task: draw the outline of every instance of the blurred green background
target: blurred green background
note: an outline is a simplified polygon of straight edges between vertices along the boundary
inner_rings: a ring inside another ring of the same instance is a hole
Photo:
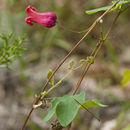
[[[13,31],[13,36],[20,36],[26,34],[27,36],[24,46],[27,50],[23,53],[22,57],[19,57],[12,65],[13,71],[6,69],[0,69],[0,130],[17,130],[21,128],[28,111],[34,98],[34,95],[39,93],[46,80],[47,71],[56,67],[61,60],[69,51],[82,37],[85,33],[74,33],[68,30],[81,31],[86,29],[91,25],[94,20],[102,14],[102,12],[91,15],[84,14],[86,10],[105,6],[111,3],[111,0],[40,0],[0,0],[0,33],[8,34]],[[101,52],[85,78],[80,88],[86,91],[86,99],[90,99],[97,98],[103,101],[104,103],[110,106],[107,108],[101,108],[89,109],[101,118],[101,122],[96,121],[90,114],[85,111],[79,112],[79,113],[74,121],[73,130],[129,130],[130,128],[129,124],[130,120],[130,110],[129,112],[130,105],[129,98],[130,84],[126,85],[124,89],[121,89],[121,81],[123,77],[123,73],[126,69],[130,69],[130,16],[130,7],[120,16],[114,28]],[[90,34],[76,50],[69,59],[57,73],[55,77],[57,81],[66,73],[68,65],[68,61],[74,58],[77,62],[81,59],[89,55],[94,48],[100,36],[102,26],[105,34],[112,21],[116,13],[114,12],[107,15],[103,20],[103,24],[98,24],[94,30]],[[30,26],[26,25],[24,20],[27,16],[25,10],[28,5],[34,6],[38,12],[45,12],[52,11],[56,13],[58,17],[58,22],[56,26],[49,29],[37,24]],[[52,123],[42,123],[42,119],[45,115],[47,111],[38,109],[33,113],[25,130],[49,130]],[[63,88],[55,89],[50,96],[52,97],[57,96],[62,96],[72,91],[77,81],[82,70],[82,69],[75,72],[63,82]]]

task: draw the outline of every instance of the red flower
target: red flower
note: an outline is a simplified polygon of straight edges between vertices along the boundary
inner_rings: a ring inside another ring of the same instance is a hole
[[[25,18],[25,23],[31,26],[34,24],[31,22],[35,22],[38,23],[43,26],[50,28],[56,25],[56,21],[57,17],[55,13],[51,12],[47,12],[41,13],[36,12],[36,8],[32,7],[30,5],[26,8],[25,12],[26,10],[26,12],[29,16]]]

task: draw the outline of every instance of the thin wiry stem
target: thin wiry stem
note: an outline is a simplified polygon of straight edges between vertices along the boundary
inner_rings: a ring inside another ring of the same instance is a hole
[[[96,57],[104,44],[109,35],[117,20],[119,16],[122,12],[119,12],[116,16],[113,22],[107,32],[103,39],[97,43],[96,48],[95,48],[90,56],[93,56],[93,60],[95,60]],[[80,85],[82,82],[85,76],[89,69],[92,64],[88,62],[87,64],[86,62],[86,65],[83,71],[80,76],[80,79],[79,79],[73,92],[72,95],[75,95],[80,86]],[[100,121],[101,120],[97,118],[94,114],[81,104],[79,104],[93,116],[98,120]]]
[[[70,51],[60,63],[57,67],[53,72],[51,76],[50,76],[48,80],[43,87],[40,94],[39,95],[34,102],[34,104],[33,103],[32,107],[27,116],[21,129],[22,130],[24,130],[25,127],[32,112],[34,110],[33,105],[36,104],[40,101],[42,94],[41,96],[42,93],[46,88],[48,84],[51,79],[61,66],[72,53],[82,42],[94,28],[105,15],[110,12],[113,8],[114,7],[115,7],[120,0],[116,0],[118,1],[116,2],[106,11],[98,18],[97,18],[93,24],[91,25],[89,29],[81,39],[78,43],[77,41],[77,43]]]
[[[104,37],[104,39],[103,39],[97,43],[97,45],[95,49],[92,53],[91,56],[93,56],[93,60],[95,60],[96,57],[101,49],[105,42],[108,37],[108,36],[110,33],[112,29],[115,24],[115,22],[116,22],[118,18],[121,13],[119,12],[116,16],[114,20],[109,29]],[[84,78],[84,77],[88,71],[90,67],[92,64],[88,62],[87,64],[86,62],[86,65],[82,73],[78,82],[77,83],[75,88],[73,92],[73,95],[76,93],[81,83]]]

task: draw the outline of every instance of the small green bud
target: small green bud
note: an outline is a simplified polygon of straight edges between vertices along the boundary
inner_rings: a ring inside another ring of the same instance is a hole
[[[53,73],[51,69],[50,69],[47,74],[47,79],[49,79],[52,74]],[[54,85],[54,75],[49,82],[49,84]]]
[[[94,64],[94,60],[93,56],[89,56],[88,58],[87,56],[87,60],[90,64]]]
[[[69,69],[73,70],[74,68],[74,64],[75,64],[73,59],[72,58],[69,62]]]

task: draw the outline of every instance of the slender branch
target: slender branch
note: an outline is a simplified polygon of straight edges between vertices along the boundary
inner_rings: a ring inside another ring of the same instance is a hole
[[[77,84],[76,85],[75,89],[72,94],[72,95],[76,95],[75,94],[77,91],[83,79],[86,74],[85,72],[88,71],[89,68],[91,64],[88,62],[86,62],[86,64],[82,74],[81,75],[79,80]],[[99,45],[99,43],[97,43],[97,45],[95,49],[93,51],[90,56],[93,56],[96,52]]]
[[[104,37],[104,39],[103,39],[97,43],[97,45],[95,49],[92,53],[91,56],[93,56],[93,59],[94,61],[97,55],[101,49],[103,45],[108,37],[108,36],[110,33],[118,18],[121,13],[120,11],[116,16],[114,20],[109,29]],[[88,71],[89,67],[90,69],[91,63],[86,63],[86,65],[80,77],[79,81],[78,81],[76,86],[72,94],[74,95],[77,91],[80,85],[84,78],[84,77]]]
[[[90,56],[93,56],[93,60],[95,60],[96,57],[99,52],[104,44],[110,33],[117,20],[119,16],[119,15],[123,12],[119,11],[114,20],[106,34],[103,40],[102,38],[102,41],[99,41],[96,46],[96,47],[93,51]],[[91,63],[86,63],[86,65],[81,75],[80,74],[80,79],[79,79],[73,92],[72,95],[75,95],[77,91],[80,86],[81,82],[83,81],[84,77],[88,71],[91,65]],[[78,101],[74,100],[78,103],[92,115],[98,120],[100,121],[101,120],[97,118],[94,114],[81,104],[80,104]]]
[[[37,104],[39,102],[42,95],[41,96],[42,93],[46,88],[48,84],[51,79],[61,66],[72,53],[81,43],[88,35],[94,28],[105,15],[110,12],[113,7],[115,7],[120,0],[116,0],[118,1],[116,2],[106,11],[98,18],[97,18],[93,24],[91,25],[89,29],[81,39],[78,43],[77,41],[77,43],[70,51],[60,63],[57,67],[53,72],[51,76],[50,76],[48,80],[43,87],[40,94],[36,99],[34,102],[34,104]],[[32,112],[34,109],[32,104],[32,107],[28,114],[22,127],[21,130],[24,130],[25,127]]]
[[[47,95],[54,89],[56,88],[59,87],[60,84],[62,83],[62,81],[64,81],[68,77],[68,75],[70,75],[72,72],[82,67],[85,64],[85,62],[74,68],[71,68],[68,73],[64,75],[64,77],[61,78],[56,84],[52,85],[52,87],[48,91],[45,91],[42,93],[41,100],[43,100],[43,99],[48,99],[44,97]],[[37,105],[34,104],[34,106],[32,107],[37,108],[40,107],[42,105],[40,101]],[[87,62],[87,61],[86,61]]]
[[[54,85],[48,90],[44,96],[45,96],[51,92],[54,88],[58,87],[65,78],[69,76],[68,75],[74,70],[70,70],[63,78]]]

